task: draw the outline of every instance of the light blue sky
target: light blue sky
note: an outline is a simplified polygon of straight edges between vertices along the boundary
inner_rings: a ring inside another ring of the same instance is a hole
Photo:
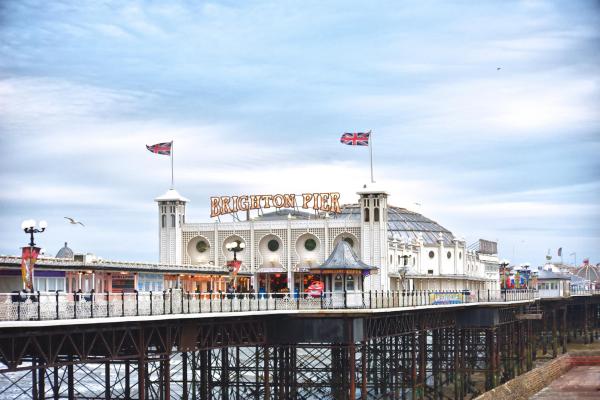
[[[547,250],[563,246],[566,261],[572,251],[600,262],[600,7],[596,1],[370,1],[224,1],[220,2],[7,0],[0,3],[0,173],[0,254],[17,254],[26,240],[19,223],[25,218],[48,219],[50,227],[37,241],[53,255],[67,240],[75,251],[95,253],[106,258],[153,261],[157,259],[157,211],[153,198],[168,190],[170,174],[168,157],[151,155],[143,145],[174,139],[176,188],[190,200],[187,221],[209,221],[209,196],[219,194],[340,191],[344,202],[355,202],[355,191],[369,179],[367,150],[338,144],[342,131],[373,129],[376,180],[390,191],[392,204],[418,210],[472,243],[480,237],[499,241],[501,256],[519,262],[542,263]],[[85,222],[86,228],[68,225],[62,216],[72,216]]]

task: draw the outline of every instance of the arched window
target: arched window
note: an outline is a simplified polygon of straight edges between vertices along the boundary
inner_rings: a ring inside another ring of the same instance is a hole
[[[350,291],[352,291],[355,289],[354,284],[354,279],[352,275],[348,275],[346,279],[346,289]]]
[[[342,276],[338,274],[338,275],[335,276],[334,285],[334,291],[338,291],[338,292],[343,290],[343,283]]]
[[[364,210],[364,222],[368,222],[370,221],[369,214],[369,210],[370,209],[366,208]]]
[[[171,214],[171,227],[176,227],[176,221],[175,214]]]
[[[161,227],[164,228],[166,227],[166,214],[162,214],[162,222]]]
[[[374,222],[379,222],[379,208],[377,207],[375,208],[374,209]]]

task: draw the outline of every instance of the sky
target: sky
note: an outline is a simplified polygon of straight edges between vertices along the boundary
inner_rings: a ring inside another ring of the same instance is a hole
[[[158,209],[153,199],[170,188],[170,157],[150,154],[144,145],[173,140],[175,188],[189,200],[186,221],[210,222],[209,196],[270,193],[341,192],[343,203],[356,203],[356,191],[370,180],[368,148],[344,146],[338,142],[343,132],[372,130],[375,181],[390,193],[390,203],[422,213],[471,243],[481,238],[498,241],[500,256],[516,263],[542,264],[549,250],[555,261],[561,246],[565,262],[600,261],[600,3],[596,1],[242,1],[88,1],[5,0],[0,2],[0,204],[0,254],[18,255],[27,238],[19,226],[24,219],[48,220],[49,228],[37,236],[37,243],[53,256],[66,241],[75,252],[92,253],[113,260],[158,261]],[[84,222],[85,226],[67,224],[65,215]]]

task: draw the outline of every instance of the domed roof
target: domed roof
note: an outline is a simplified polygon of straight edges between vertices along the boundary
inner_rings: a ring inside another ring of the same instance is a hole
[[[72,259],[74,258],[74,254],[72,250],[67,246],[67,242],[65,242],[64,247],[60,249],[56,255],[56,258]]]
[[[403,240],[405,242],[409,242],[417,239],[422,235],[423,242],[427,244],[437,244],[441,234],[441,237],[446,245],[453,243],[454,236],[451,232],[434,221],[429,219],[418,213],[403,208],[392,206],[388,206],[388,235],[389,239]],[[332,217],[339,219],[360,219],[360,208],[358,204],[343,205],[339,215],[332,214]]]
[[[585,264],[579,267],[574,271],[574,275],[578,276],[591,282],[600,282],[600,268],[589,264]]]
[[[454,235],[447,229],[443,227],[436,222],[418,213],[400,207],[388,206],[388,239],[394,239],[401,240],[407,243],[418,239],[420,236],[425,244],[437,244],[440,237],[444,240],[444,245],[449,245],[453,243]],[[285,220],[291,215],[292,219],[312,220],[325,218],[326,213],[320,212],[317,214],[291,209],[280,209],[273,212],[265,213],[256,217],[255,220],[260,221],[266,221]],[[331,213],[328,215],[333,219],[342,219],[359,220],[361,211],[358,204],[347,204],[341,206],[341,214]]]

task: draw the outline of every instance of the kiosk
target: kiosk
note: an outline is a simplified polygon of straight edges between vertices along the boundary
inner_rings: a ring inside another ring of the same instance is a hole
[[[331,301],[331,306],[335,308],[340,307],[362,307],[362,294],[364,277],[377,272],[377,268],[368,265],[361,261],[347,241],[340,240],[328,258],[322,265],[310,269],[311,272],[320,274],[323,281],[325,290],[324,294],[325,298]]]

